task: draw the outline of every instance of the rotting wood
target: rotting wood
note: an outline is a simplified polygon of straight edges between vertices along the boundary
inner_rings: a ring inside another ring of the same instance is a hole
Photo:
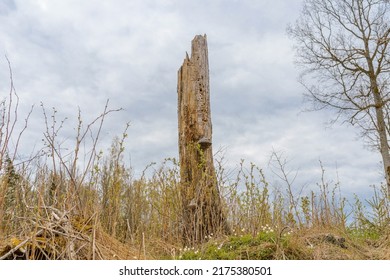
[[[191,59],[187,52],[184,61],[178,72],[178,114],[179,148],[181,186],[181,192],[183,207],[183,236],[186,244],[195,244],[201,242],[210,234],[225,233],[229,231],[223,211],[213,162],[212,141],[212,129],[210,105],[209,74],[207,39],[206,35],[197,35],[192,41]]]

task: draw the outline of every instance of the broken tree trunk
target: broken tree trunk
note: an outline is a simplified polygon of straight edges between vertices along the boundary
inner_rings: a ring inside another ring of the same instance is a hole
[[[229,231],[223,211],[213,162],[212,141],[212,129],[210,108],[209,75],[207,36],[196,35],[192,42],[191,59],[187,53],[183,63],[178,72],[178,106],[179,150],[181,185],[181,194],[183,206],[183,236],[185,244],[194,244],[202,242],[206,236],[220,232],[225,233]]]

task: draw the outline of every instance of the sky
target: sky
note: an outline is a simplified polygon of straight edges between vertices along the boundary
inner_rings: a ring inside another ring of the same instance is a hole
[[[237,167],[241,159],[254,163],[265,170],[267,178],[271,183],[278,180],[269,167],[270,156],[274,150],[288,160],[287,170],[298,173],[295,184],[298,190],[302,186],[314,187],[321,179],[320,161],[326,170],[326,177],[331,183],[340,182],[342,191],[347,197],[353,193],[365,196],[372,194],[370,185],[379,185],[382,180],[380,154],[368,149],[356,130],[343,124],[328,125],[332,115],[331,111],[306,112],[307,105],[303,101],[304,88],[298,82],[299,70],[294,63],[293,43],[286,34],[286,27],[298,18],[303,2],[299,0],[121,0],[104,1],[92,0],[0,0],[0,88],[1,100],[9,93],[9,73],[6,55],[12,66],[14,84],[20,100],[20,120],[34,106],[20,149],[22,154],[29,154],[31,149],[39,146],[45,129],[41,102],[49,114],[53,107],[57,110],[57,121],[67,118],[61,131],[61,137],[71,146],[74,140],[77,124],[77,114],[79,109],[85,125],[101,113],[107,100],[111,109],[122,108],[122,111],[110,114],[105,121],[99,144],[102,149],[107,150],[113,138],[123,133],[126,123],[130,122],[126,144],[126,157],[133,167],[136,177],[151,162],[161,163],[165,157],[178,157],[177,136],[177,72],[185,57],[185,52],[190,52],[192,38],[198,34],[207,34],[209,53],[211,108],[213,128],[213,152],[223,151],[225,165],[232,169]]]

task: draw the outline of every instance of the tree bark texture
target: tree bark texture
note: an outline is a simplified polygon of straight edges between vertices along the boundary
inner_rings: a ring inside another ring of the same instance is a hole
[[[192,42],[191,59],[187,54],[181,67],[178,72],[178,108],[179,152],[181,184],[181,193],[183,209],[183,237],[186,244],[194,244],[202,242],[207,235],[228,231],[228,229],[223,211],[213,162],[212,141],[212,128],[210,107],[209,74],[207,39],[206,35],[196,35]]]

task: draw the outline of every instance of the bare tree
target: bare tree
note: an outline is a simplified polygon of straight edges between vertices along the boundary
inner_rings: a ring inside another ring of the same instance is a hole
[[[390,129],[390,83],[390,55],[389,50],[390,36],[389,1],[383,0],[305,0],[300,18],[293,25],[288,28],[288,33],[295,43],[298,65],[303,66],[301,80],[307,91],[306,95],[312,103],[314,109],[332,108],[335,113],[333,121],[341,120],[358,127],[360,131],[381,154],[388,188],[390,193],[390,159],[388,138]]]

